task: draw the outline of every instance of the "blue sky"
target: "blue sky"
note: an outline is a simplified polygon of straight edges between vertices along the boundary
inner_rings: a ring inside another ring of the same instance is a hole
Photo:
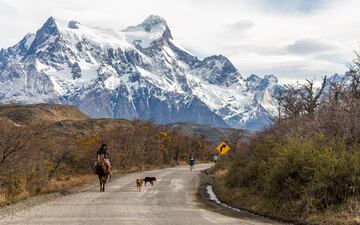
[[[279,9],[279,11],[297,11],[305,13],[311,13],[326,6],[326,5],[330,3],[330,0],[262,0],[262,4],[266,7],[271,7],[275,9]]]
[[[275,74],[284,82],[292,82],[306,78],[317,79],[325,75],[345,72],[354,55],[353,51],[359,49],[360,33],[360,0],[206,0],[134,0],[130,1],[116,0],[31,0],[0,0],[0,26],[1,32],[0,47],[7,47],[16,43],[28,32],[35,32],[45,21],[49,16],[53,16],[60,20],[79,20],[83,25],[119,29],[138,24],[150,14],[156,14],[165,18],[170,26],[174,39],[184,47],[200,57],[204,57],[214,54],[221,54],[227,56],[245,77],[253,73],[260,75]]]

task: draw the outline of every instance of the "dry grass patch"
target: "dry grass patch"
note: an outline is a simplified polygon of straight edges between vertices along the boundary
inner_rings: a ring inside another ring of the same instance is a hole
[[[51,180],[41,189],[42,193],[48,193],[55,192],[67,189],[81,185],[90,183],[94,182],[98,179],[97,176],[93,175],[83,175],[79,176],[69,177],[58,179],[53,179]]]

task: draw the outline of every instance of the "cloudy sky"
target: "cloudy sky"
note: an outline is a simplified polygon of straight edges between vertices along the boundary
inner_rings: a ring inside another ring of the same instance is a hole
[[[352,59],[354,50],[360,50],[360,0],[180,0],[100,0],[0,0],[0,48],[4,48],[17,43],[27,32],[35,32],[45,21],[50,15],[60,20],[77,20],[87,26],[121,29],[139,23],[151,14],[156,14],[166,18],[175,40],[184,47],[200,57],[204,57],[214,54],[221,54],[228,57],[245,77],[253,73],[260,75],[275,74],[284,82],[289,82],[306,78],[317,79],[324,75],[336,73],[343,73]]]

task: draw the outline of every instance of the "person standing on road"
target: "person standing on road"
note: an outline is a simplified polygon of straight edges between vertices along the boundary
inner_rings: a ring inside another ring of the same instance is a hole
[[[194,154],[191,154],[189,158],[190,172],[194,169],[195,162],[195,158]]]
[[[215,164],[216,164],[219,158],[218,155],[214,155],[213,159]]]

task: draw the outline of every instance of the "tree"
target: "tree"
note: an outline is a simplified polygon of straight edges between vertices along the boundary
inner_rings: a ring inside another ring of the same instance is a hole
[[[353,97],[358,98],[356,99],[360,98],[360,55],[359,53],[355,51],[356,57],[353,61],[353,64],[349,66],[349,73],[351,77],[351,82],[350,87]]]
[[[244,134],[242,130],[233,130],[230,135],[226,138],[226,142],[232,150],[233,153],[237,152],[239,146],[241,142],[243,137],[244,137]]]
[[[300,90],[296,87],[293,85],[285,85],[284,89],[280,90],[276,97],[278,104],[279,118],[283,113],[285,117],[290,117],[290,118],[299,116],[301,113],[303,109],[303,104],[299,96],[300,96]]]
[[[326,86],[327,81],[326,76],[322,78],[322,83],[320,89],[317,90],[314,86],[314,81],[311,81],[306,79],[307,85],[306,83],[300,91],[300,95],[303,101],[303,103],[304,109],[309,116],[313,116],[317,107],[320,105],[321,101],[320,97],[322,97],[323,92]]]
[[[329,101],[332,105],[336,105],[336,106],[343,101],[346,95],[345,79],[341,79],[339,80],[335,80],[329,81],[330,88],[329,95]]]
[[[30,143],[32,136],[32,131],[21,126],[17,126],[8,121],[0,120],[0,127],[3,129],[0,129],[0,168],[10,164],[13,165],[15,161],[20,160],[22,155],[26,152],[26,150]]]

